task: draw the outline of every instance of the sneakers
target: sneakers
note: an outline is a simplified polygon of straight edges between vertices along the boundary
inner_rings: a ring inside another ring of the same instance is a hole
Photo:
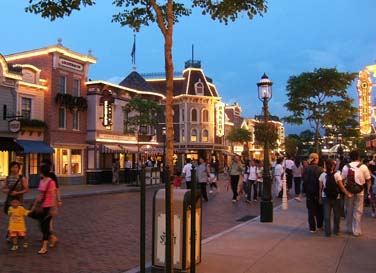
[[[312,234],[317,232],[315,231],[317,230],[310,230],[310,234],[311,232]]]
[[[232,203],[236,204],[235,203],[238,201],[236,199],[232,199]]]
[[[211,190],[210,189],[209,194],[212,194],[214,192]]]
[[[297,202],[301,202],[302,201],[301,197],[297,196],[299,197],[295,197],[295,199]]]
[[[18,250],[19,246],[18,248],[18,245],[13,245],[11,249],[11,251],[15,251]]]
[[[30,245],[26,242],[23,243],[23,248],[28,248],[29,246]]]

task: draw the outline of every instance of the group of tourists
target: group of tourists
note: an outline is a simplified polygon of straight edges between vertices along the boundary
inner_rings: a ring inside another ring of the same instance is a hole
[[[2,191],[6,194],[6,199],[4,203],[4,212],[7,216],[8,222],[8,229],[4,234],[10,246],[10,251],[17,251],[20,247],[19,240],[23,241],[22,245],[25,249],[29,247],[29,243],[27,239],[27,231],[25,217],[29,217],[37,221],[42,235],[42,245],[40,249],[37,253],[44,256],[48,251],[48,247],[55,247],[58,242],[58,239],[54,232],[53,220],[57,215],[57,208],[62,205],[58,182],[55,174],[51,170],[51,160],[44,160],[40,168],[40,180],[38,189],[39,195],[30,205],[27,209],[24,200],[24,195],[29,192],[29,187],[28,182],[25,176],[20,175],[21,167],[18,162],[10,162],[10,173],[6,178]]]

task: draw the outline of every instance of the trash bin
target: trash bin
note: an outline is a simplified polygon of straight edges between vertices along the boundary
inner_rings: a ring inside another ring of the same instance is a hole
[[[174,256],[174,270],[184,271],[190,268],[190,255],[191,223],[191,210],[190,206],[191,196],[190,190],[181,189],[179,190],[174,190],[174,197],[173,201],[174,213],[174,246],[173,250]],[[161,268],[165,266],[166,223],[165,204],[165,190],[163,189],[156,192],[153,205],[153,228],[152,263],[153,267],[157,268]],[[202,234],[201,199],[199,193],[196,199],[196,264],[201,263],[201,243]]]

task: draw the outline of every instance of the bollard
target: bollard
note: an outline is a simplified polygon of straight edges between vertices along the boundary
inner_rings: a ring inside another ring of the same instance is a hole
[[[145,254],[146,234],[146,207],[145,203],[146,195],[146,191],[145,182],[146,184],[145,177],[145,168],[142,168],[140,175],[140,186],[141,186],[140,190],[141,194],[140,199],[140,247],[140,273],[145,273]]]
[[[197,187],[196,180],[196,172],[194,168],[195,167],[192,167],[191,174],[191,236],[190,234],[191,238],[190,244],[191,244],[190,250],[191,250],[190,256],[191,254],[190,265],[190,273],[195,273],[196,271],[196,244],[195,246],[196,240],[196,185]]]
[[[288,208],[288,204],[287,187],[286,175],[284,172],[283,176],[282,183],[283,196],[282,194],[282,208],[283,210],[287,210]]]

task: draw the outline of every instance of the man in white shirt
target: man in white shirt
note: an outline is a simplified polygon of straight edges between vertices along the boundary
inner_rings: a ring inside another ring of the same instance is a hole
[[[294,162],[289,154],[287,154],[286,158],[283,164],[284,170],[285,168],[286,176],[287,190],[289,191],[292,187],[293,182],[293,178],[292,167],[293,169]]]
[[[346,211],[346,216],[347,232],[351,233],[355,236],[360,236],[362,232],[361,227],[361,220],[364,208],[364,189],[357,193],[352,192],[353,196],[352,198],[346,197],[345,203]],[[352,150],[349,155],[352,162],[343,167],[342,173],[342,177],[344,181],[348,184],[348,179],[349,167],[354,171],[355,183],[363,187],[367,183],[367,194],[371,193],[370,192],[371,182],[371,176],[369,171],[366,165],[360,163],[360,156],[357,150]]]
[[[191,189],[191,172],[192,168],[191,159],[189,158],[186,159],[186,164],[184,166],[182,170],[182,175],[183,173],[186,184],[186,188],[188,189]]]

